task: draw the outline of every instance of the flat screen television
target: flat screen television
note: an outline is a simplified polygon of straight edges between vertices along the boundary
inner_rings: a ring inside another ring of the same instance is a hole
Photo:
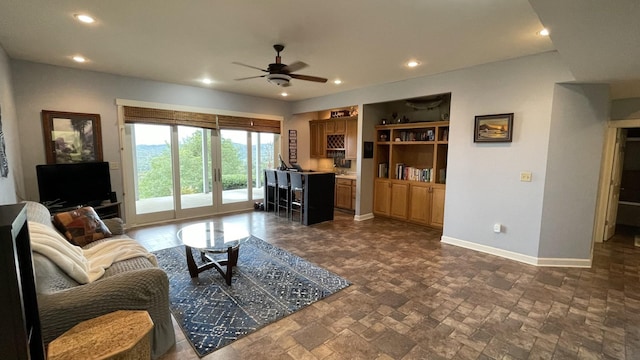
[[[40,202],[46,205],[50,208],[67,208],[82,205],[96,206],[105,200],[110,199],[111,187],[109,166],[109,162],[87,162],[85,163],[61,164],[39,165],[36,166]]]

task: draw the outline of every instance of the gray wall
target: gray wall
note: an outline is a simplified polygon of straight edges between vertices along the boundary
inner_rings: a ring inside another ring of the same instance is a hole
[[[621,99],[613,100],[611,106],[611,114],[610,116],[612,120],[639,119],[640,119],[640,98],[630,98],[626,99]]]
[[[23,197],[22,167],[20,155],[20,143],[18,126],[12,81],[10,66],[10,61],[4,49],[0,46],[0,112],[5,144],[5,148],[9,166],[9,175],[5,178],[0,176],[0,204],[10,204],[15,203]]]
[[[118,98],[123,99],[232,111],[272,115],[287,116],[289,107],[287,102],[222,92],[209,89],[172,84],[94,72],[21,61],[12,61],[12,67],[15,90],[15,95],[20,132],[22,157],[27,198],[37,200],[38,196],[35,166],[45,163],[45,156],[41,118],[41,110],[51,110],[101,114],[104,160],[111,162],[120,162],[120,146],[117,122],[117,108],[114,101]],[[118,198],[122,199],[123,184],[121,170],[112,170],[112,186],[118,194]]]
[[[538,256],[543,206],[552,107],[555,84],[574,80],[556,52],[548,53],[488,64],[442,74],[392,83],[294,103],[292,113],[306,112],[352,104],[367,104],[448,92],[452,93],[445,216],[443,236],[534,257]],[[513,142],[501,144],[478,144],[473,142],[473,125],[475,115],[503,113],[515,112]],[[373,193],[373,169],[363,169],[361,176],[363,197]],[[363,126],[371,128],[378,122],[379,113],[369,117],[366,105],[361,116],[364,120]],[[519,182],[520,171],[532,171],[533,182]],[[361,202],[360,214],[371,213],[371,202]],[[504,224],[504,232],[497,234],[492,231],[494,223]],[[584,201],[583,206],[591,206],[590,201]],[[582,199],[574,199],[581,204]],[[588,224],[577,225],[592,227]]]
[[[567,258],[590,259],[593,239],[593,225],[600,171],[605,128],[609,115],[609,85],[559,84],[555,86],[548,151],[547,172],[545,182],[539,252],[538,258]]]

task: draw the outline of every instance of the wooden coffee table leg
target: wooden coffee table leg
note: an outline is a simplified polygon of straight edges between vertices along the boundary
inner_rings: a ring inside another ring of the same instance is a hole
[[[231,284],[232,277],[233,271],[233,267],[237,265],[239,251],[239,246],[237,247],[229,247],[227,250],[226,273],[225,271],[224,275],[226,283],[230,286]]]
[[[198,272],[199,274],[198,268],[193,257],[192,248],[186,245],[185,244],[186,257],[189,273],[192,279],[193,278],[198,277]]]

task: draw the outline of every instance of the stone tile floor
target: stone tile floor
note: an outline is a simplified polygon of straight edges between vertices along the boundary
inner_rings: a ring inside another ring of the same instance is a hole
[[[338,212],[334,221],[306,227],[265,212],[249,212],[210,218],[221,226],[244,226],[254,235],[347,278],[353,285],[288,317],[270,325],[209,355],[203,359],[542,359],[640,359],[640,248],[633,247],[633,234],[624,233],[604,244],[595,244],[592,269],[564,268],[542,268],[440,243],[440,231],[386,219],[355,222],[352,215]],[[128,232],[151,251],[179,245],[175,233],[182,225],[198,221],[177,223],[136,229]],[[199,359],[176,324],[177,345],[161,359]]]

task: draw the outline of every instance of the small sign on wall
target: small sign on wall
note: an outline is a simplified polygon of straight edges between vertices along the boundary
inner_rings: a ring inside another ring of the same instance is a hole
[[[292,165],[297,163],[297,130],[289,130],[289,161]]]

